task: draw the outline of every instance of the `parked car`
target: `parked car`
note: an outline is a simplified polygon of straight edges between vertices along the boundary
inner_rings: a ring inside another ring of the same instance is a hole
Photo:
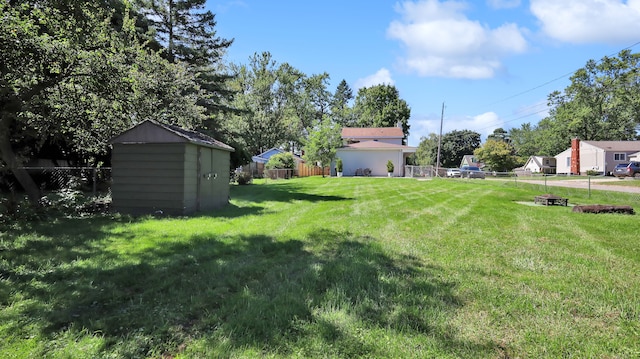
[[[485,179],[485,174],[479,167],[471,166],[462,166],[464,167],[460,168],[461,177],[465,178],[476,178]]]
[[[461,177],[461,174],[460,169],[456,168],[451,168],[446,170],[446,177],[450,178]]]
[[[640,162],[631,162],[627,163],[623,163],[616,165],[613,171],[613,175],[620,178],[623,177],[632,177],[640,179]]]

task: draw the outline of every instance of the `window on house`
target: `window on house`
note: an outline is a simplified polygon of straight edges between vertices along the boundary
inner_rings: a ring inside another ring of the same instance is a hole
[[[626,153],[615,153],[614,156],[614,160],[617,161],[626,161]]]
[[[566,166],[569,167],[571,166],[571,159],[570,157],[566,157]]]

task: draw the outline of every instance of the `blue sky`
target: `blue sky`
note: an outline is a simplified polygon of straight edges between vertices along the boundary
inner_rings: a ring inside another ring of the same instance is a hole
[[[589,59],[599,60],[605,56],[614,56],[621,50],[630,46],[634,53],[640,49],[640,0],[498,0],[452,1],[428,0],[416,1],[352,0],[208,0],[207,7],[216,14],[218,36],[234,40],[225,58],[228,62],[247,64],[252,54],[269,51],[278,63],[288,63],[308,75],[326,72],[331,76],[331,93],[344,78],[356,94],[359,88],[385,83],[394,85],[411,109],[409,145],[418,146],[421,136],[439,132],[442,107],[445,103],[443,133],[455,130],[471,130],[481,133],[484,140],[495,128],[511,129],[525,122],[535,124],[547,114],[546,96],[554,90],[562,91],[570,82],[569,78],[572,72],[584,66]]]

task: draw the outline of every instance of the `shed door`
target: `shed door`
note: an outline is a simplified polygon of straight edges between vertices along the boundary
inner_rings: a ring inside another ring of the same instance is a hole
[[[214,203],[214,183],[216,174],[213,169],[213,165],[212,150],[208,148],[200,147],[198,151],[199,155],[199,170],[200,168],[198,195],[198,210],[207,210],[212,208]]]

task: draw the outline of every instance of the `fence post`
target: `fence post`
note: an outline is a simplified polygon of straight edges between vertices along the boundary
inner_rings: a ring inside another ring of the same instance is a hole
[[[98,168],[94,167],[92,169],[92,193],[93,197],[96,197],[97,193],[97,169]]]

